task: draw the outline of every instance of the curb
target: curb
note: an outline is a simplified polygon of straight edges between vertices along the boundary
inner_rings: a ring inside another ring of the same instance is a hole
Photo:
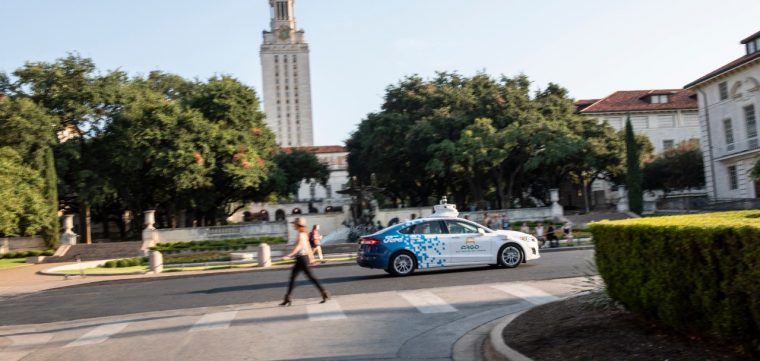
[[[587,245],[583,246],[577,246],[565,247],[549,248],[539,249],[540,253],[550,253],[554,252],[571,251],[581,250],[594,249],[594,245]]]
[[[527,310],[521,311],[507,316],[490,331],[484,346],[484,358],[489,361],[534,361],[531,359],[510,347],[505,343],[502,335],[505,328],[518,317],[534,307],[532,307]]]

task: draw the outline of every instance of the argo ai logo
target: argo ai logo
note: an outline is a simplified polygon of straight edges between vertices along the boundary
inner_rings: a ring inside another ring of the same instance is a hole
[[[468,238],[465,240],[465,244],[460,247],[460,249],[465,251],[470,250],[476,250],[480,248],[480,246],[476,244],[475,239],[473,238]]]

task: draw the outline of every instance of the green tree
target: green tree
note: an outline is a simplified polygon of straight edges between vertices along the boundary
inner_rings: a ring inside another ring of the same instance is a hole
[[[196,89],[186,102],[189,107],[198,111],[214,126],[213,131],[205,134],[209,151],[203,158],[212,165],[209,184],[199,189],[192,198],[194,208],[204,215],[207,222],[214,224],[239,210],[247,203],[262,197],[261,190],[273,166],[272,158],[279,151],[275,144],[274,135],[266,126],[263,113],[259,109],[259,98],[253,89],[228,76],[211,78],[207,83],[198,84]]]
[[[25,165],[33,168],[43,176],[45,181],[42,195],[47,201],[48,207],[44,208],[44,214],[38,216],[46,219],[45,225],[41,226],[42,235],[49,247],[57,246],[59,235],[59,222],[58,217],[59,203],[57,189],[57,178],[52,147],[56,144],[55,139],[56,121],[41,108],[28,99],[22,98],[16,99],[0,95],[0,146],[12,147],[22,159]]]
[[[23,162],[21,155],[9,146],[1,146],[0,151],[0,200],[0,236],[27,236],[35,234],[43,228],[49,225],[49,206],[42,195],[44,191],[44,182],[39,172]]]
[[[673,190],[705,187],[705,177],[703,163],[703,156],[697,139],[692,140],[683,142],[676,147],[667,150],[650,161],[645,163],[643,170],[643,188],[647,190],[662,190],[666,192]]]
[[[629,207],[631,211],[638,214],[642,214],[643,208],[642,175],[640,167],[640,155],[637,143],[636,144],[633,128],[629,116],[626,121],[625,134],[626,156],[626,185],[628,189],[628,193]]]
[[[301,182],[305,180],[314,180],[325,187],[329,177],[330,171],[327,165],[319,161],[315,154],[295,149],[285,152],[279,152],[273,159],[275,164],[267,182],[264,193],[286,196],[297,194]]]

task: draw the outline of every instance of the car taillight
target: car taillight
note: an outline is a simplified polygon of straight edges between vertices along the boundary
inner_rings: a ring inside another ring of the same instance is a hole
[[[378,245],[381,243],[380,240],[373,238],[363,238],[360,244],[373,246]]]

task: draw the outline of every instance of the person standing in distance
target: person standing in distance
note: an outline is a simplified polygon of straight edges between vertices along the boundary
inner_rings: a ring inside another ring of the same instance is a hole
[[[294,229],[298,232],[293,250],[287,255],[282,257],[283,261],[295,257],[295,262],[289,280],[288,288],[283,302],[278,305],[283,306],[289,306],[292,302],[291,294],[294,287],[294,280],[302,270],[309,279],[321,293],[322,299],[321,303],[325,303],[329,298],[329,294],[312,274],[309,265],[313,259],[313,254],[309,243],[305,220],[299,216],[292,222]]]
[[[316,223],[309,234],[309,243],[313,250],[312,254],[317,253],[320,262],[325,263],[323,256],[321,245],[321,241],[322,237],[319,232],[320,226]]]

